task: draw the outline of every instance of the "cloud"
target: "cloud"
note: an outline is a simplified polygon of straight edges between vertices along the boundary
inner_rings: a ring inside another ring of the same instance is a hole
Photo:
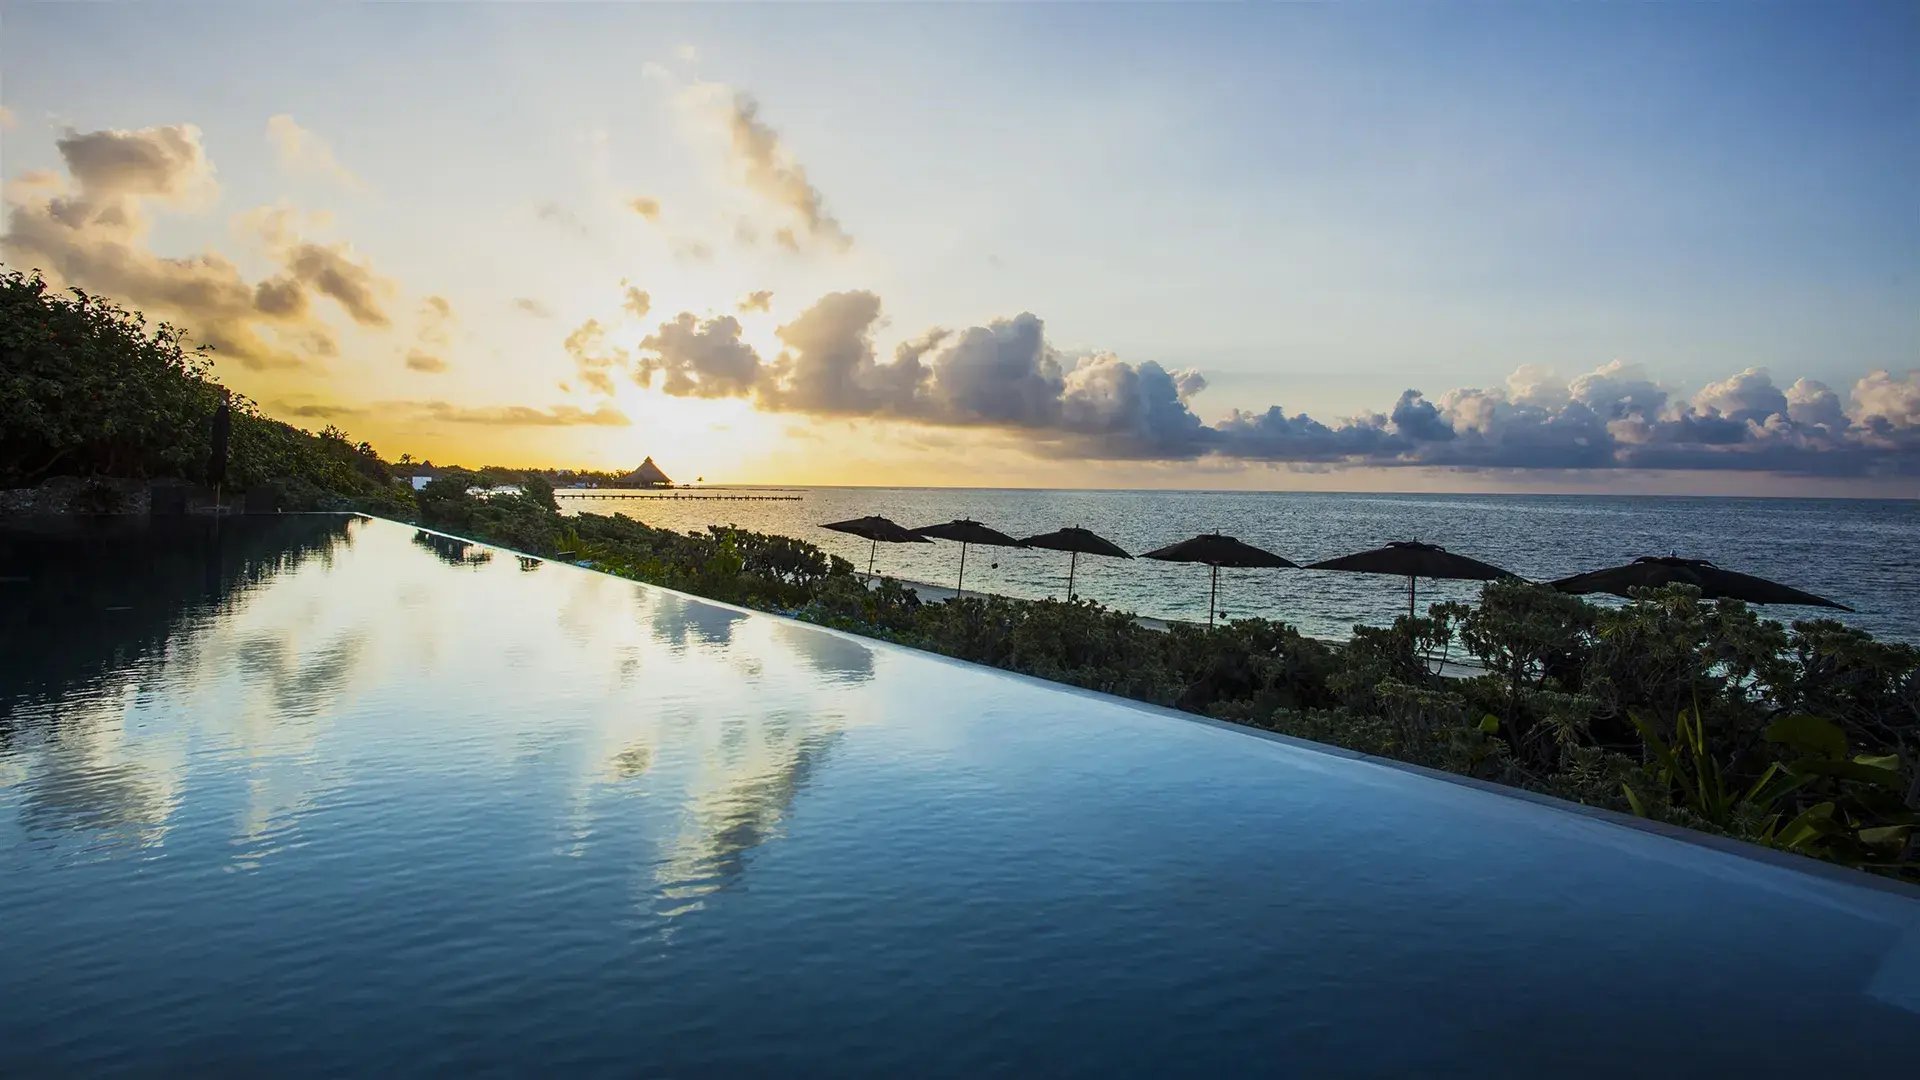
[[[898,346],[890,363],[879,360],[873,338],[882,311],[879,297],[868,291],[831,293],[775,332],[784,348],[772,362],[756,367],[736,352],[727,378],[708,387],[704,396],[719,396],[727,386],[740,395],[751,389],[765,408],[823,416],[892,418],[945,426],[982,426],[1024,431],[1065,451],[1069,447],[1109,457],[1181,456],[1196,451],[1202,426],[1186,407],[1185,398],[1205,387],[1195,373],[1170,374],[1155,363],[1134,367],[1105,354],[1068,363],[1046,344],[1041,321],[1030,313],[953,333],[931,330]]]
[[[1450,422],[1443,417],[1438,407],[1425,399],[1419,391],[1410,389],[1403,392],[1389,415],[1389,420],[1396,432],[1414,441],[1443,442],[1455,438],[1455,432]]]
[[[1848,419],[1844,407],[1838,395],[1822,382],[1801,378],[1790,387],[1785,395],[1788,417],[1796,423],[1812,427],[1822,427],[1838,432],[1847,427]]]
[[[1752,420],[1763,421],[1769,416],[1788,413],[1789,404],[1785,393],[1775,386],[1766,368],[1749,368],[1737,374],[1704,387],[1692,397],[1691,405],[1695,411],[1722,415],[1741,421]]]
[[[8,106],[0,105],[0,130],[12,130],[16,125],[16,115]]]
[[[1041,319],[1029,312],[954,331],[932,330],[899,343],[889,361],[880,359],[874,335],[883,324],[880,297],[868,291],[830,293],[775,331],[782,349],[769,361],[740,339],[737,321],[680,314],[643,342],[635,373],[646,384],[658,373],[665,393],[684,396],[753,398],[763,410],[824,417],[886,419],[938,427],[973,427],[1012,433],[1041,455],[1139,461],[1271,462],[1305,466],[1442,467],[1497,470],[1718,469],[1833,475],[1920,475],[1920,373],[1872,372],[1853,385],[1850,410],[1828,386],[1802,379],[1782,392],[1765,369],[1751,368],[1681,396],[1660,385],[1639,365],[1615,360],[1566,381],[1539,365],[1521,366],[1499,388],[1454,388],[1434,398],[1409,387],[1387,409],[1329,422],[1274,406],[1262,411],[1235,411],[1206,424],[1192,406],[1207,384],[1199,374],[1097,353],[1070,357],[1048,344]]]
[[[652,308],[652,301],[649,293],[636,287],[623,283],[624,291],[623,308],[636,319],[646,317]]]
[[[760,373],[760,360],[754,349],[740,340],[741,326],[731,315],[700,321],[692,313],[682,313],[639,342],[642,353],[634,367],[634,377],[643,386],[651,386],[655,375],[661,376],[661,389],[672,396],[714,397],[741,396],[750,390]]]
[[[627,205],[630,209],[648,222],[657,223],[661,216],[661,206],[658,199],[648,196],[637,196],[628,200]]]
[[[423,373],[441,373],[447,371],[450,366],[444,357],[444,351],[451,343],[452,330],[456,317],[449,301],[442,296],[431,295],[424,298],[419,315],[417,335],[419,344],[407,352],[405,359],[406,368]]]
[[[270,317],[295,318],[306,315],[310,306],[307,293],[296,280],[285,278],[276,278],[262,281],[256,285],[254,303],[257,310]]]
[[[1506,399],[1516,405],[1525,407],[1562,408],[1571,400],[1571,392],[1566,382],[1550,369],[1539,364],[1522,364],[1506,380]]]
[[[497,426],[523,426],[546,427],[571,426],[628,426],[631,421],[619,410],[604,405],[590,411],[569,405],[558,405],[543,409],[518,405],[496,406],[456,406],[443,401],[392,403],[413,411],[421,420],[437,422]]]
[[[355,321],[368,326],[385,327],[391,322],[383,307],[383,298],[396,291],[393,283],[372,271],[365,263],[354,259],[350,250],[343,245],[324,246],[304,241],[291,247],[286,256],[286,266],[293,276],[319,293],[335,300]]]
[[[738,310],[743,313],[754,311],[769,312],[773,293],[769,290],[758,290],[748,294],[740,299],[737,305]]]
[[[1920,370],[1909,371],[1902,377],[1896,377],[1886,370],[1871,372],[1853,387],[1854,414],[1862,424],[1908,429],[1920,426]]]
[[[564,348],[575,363],[577,376],[587,388],[604,395],[612,395],[615,390],[613,372],[626,370],[631,359],[626,350],[609,344],[606,339],[607,328],[596,319],[588,319],[570,332],[564,342]]]
[[[931,365],[932,414],[945,422],[971,423],[1012,427],[1049,427],[1057,422],[1066,380],[1057,354],[1046,345],[1042,320],[1028,312],[1010,318],[992,321],[985,327],[970,327],[957,332],[941,346]]]
[[[55,142],[70,175],[81,186],[82,198],[67,207],[71,211],[92,211],[102,215],[134,211],[125,201],[149,197],[181,205],[214,198],[219,193],[213,167],[204,154],[200,130],[192,124],[132,130],[105,130],[81,134],[71,130]],[[98,216],[88,215],[87,220],[99,220]]]
[[[288,114],[279,114],[269,118],[267,128],[268,139],[273,143],[281,169],[293,174],[316,175],[332,181],[351,191],[365,191],[365,183],[338,161],[328,143],[315,133],[301,126]]]
[[[1105,456],[1148,459],[1193,456],[1206,450],[1209,432],[1188,406],[1188,399],[1206,388],[1205,380],[1195,371],[1168,371],[1152,361],[1133,366],[1111,355],[1102,354],[1084,359],[1066,372],[1063,388],[1060,426],[1079,440],[1092,440]]]
[[[7,186],[8,228],[0,244],[12,261],[42,268],[55,280],[112,296],[120,302],[181,323],[221,354],[254,369],[296,367],[338,351],[330,328],[318,317],[311,296],[330,296],[363,324],[386,325],[379,301],[391,285],[339,248],[307,243],[298,235],[315,220],[288,207],[265,208],[238,217],[235,223],[265,239],[280,270],[259,282],[249,281],[232,261],[214,250],[179,258],[158,255],[150,249],[151,213],[157,207],[189,212],[210,205],[220,192],[213,166],[203,151],[199,128],[185,125],[67,134],[55,141],[66,175],[32,173]]]
[[[690,88],[681,98],[697,115],[714,119],[726,134],[732,161],[743,187],[795,221],[793,225],[775,232],[776,241],[797,251],[802,238],[841,252],[851,247],[852,240],[835,217],[826,210],[824,197],[775,130],[761,118],[759,102],[750,95],[720,84],[702,83]]]
[[[714,253],[712,248],[704,242],[687,240],[678,242],[674,245],[672,254],[676,260],[685,263],[702,263],[711,261]]]
[[[333,420],[363,415],[367,412],[365,408],[332,403],[275,401],[268,404],[270,414],[279,418]]]
[[[1656,412],[1664,405],[1668,393],[1648,378],[1642,365],[1614,360],[1589,373],[1577,377],[1569,385],[1569,398],[1588,406],[1607,419],[1619,419]]]
[[[606,405],[589,411],[566,404],[544,408],[516,405],[472,406],[451,404],[443,400],[407,400],[375,402],[365,406],[353,406],[324,402],[299,402],[282,400],[271,403],[269,410],[273,415],[285,418],[332,421],[371,415],[400,418],[409,423],[446,423],[494,426],[548,427],[571,426],[628,426],[631,421],[621,412]]]
[[[384,329],[392,323],[385,304],[399,291],[396,283],[375,271],[346,244],[323,244],[309,239],[309,233],[331,227],[331,216],[323,212],[309,213],[284,203],[256,208],[235,216],[235,229],[255,235],[286,270],[278,286],[285,289],[289,280],[335,301],[357,324]]]
[[[230,226],[237,236],[262,242],[272,250],[285,250],[308,236],[329,231],[334,220],[329,212],[306,210],[284,201],[260,206],[233,215]]]
[[[784,350],[765,372],[766,378],[749,378],[737,384],[745,388],[759,384],[762,403],[771,409],[829,416],[910,416],[915,410],[915,400],[922,395],[926,372],[917,362],[889,365],[877,363],[872,333],[880,317],[881,299],[870,291],[830,293],[793,320],[775,330]]]
[[[512,303],[514,308],[521,313],[537,318],[548,319],[555,317],[555,312],[546,304],[538,299],[524,297],[515,299]]]
[[[1280,406],[1271,406],[1263,412],[1235,410],[1210,430],[1217,433],[1207,439],[1218,456],[1243,460],[1311,464],[1377,459],[1390,455],[1402,444],[1387,428],[1387,417],[1377,413],[1329,425],[1301,413],[1290,415]]]

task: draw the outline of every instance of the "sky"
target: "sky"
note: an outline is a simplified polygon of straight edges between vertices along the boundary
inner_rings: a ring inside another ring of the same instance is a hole
[[[215,347],[217,374],[273,415],[435,461],[624,468],[651,454],[676,478],[722,482],[1376,490],[1666,492],[1914,496],[1920,484],[1920,9],[1911,4],[1059,6],[411,5],[276,7],[0,4],[0,259],[176,322]]]

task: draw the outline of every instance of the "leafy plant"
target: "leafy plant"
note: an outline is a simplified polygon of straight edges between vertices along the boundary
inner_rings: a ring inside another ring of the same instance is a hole
[[[1839,725],[1813,715],[1795,713],[1781,716],[1767,726],[1765,738],[1791,755],[1782,768],[1804,788],[1809,798],[1822,800],[1809,807],[1794,837],[1796,848],[1836,861],[1858,866],[1891,867],[1901,860],[1920,821],[1920,817],[1903,797],[1910,785],[1895,754],[1851,754],[1847,733]]]
[[[0,277],[0,443],[0,486],[30,486],[57,476],[204,480],[211,452],[212,420],[222,398],[207,346],[190,346],[185,331],[166,323],[149,326],[144,316],[82,290],[52,291],[40,275],[5,270]],[[316,435],[266,417],[245,396],[233,395],[227,483],[236,490],[272,483],[280,485],[292,509],[366,509],[405,517],[412,512],[412,498],[394,483],[370,445],[352,442],[334,428]]]
[[[1765,844],[1850,865],[1886,869],[1897,868],[1912,831],[1920,819],[1897,798],[1906,783],[1892,755],[1849,755],[1845,731],[1828,720],[1801,713],[1779,716],[1766,727],[1765,738],[1786,753],[1786,759],[1770,762],[1750,784],[1731,780],[1731,767],[1712,754],[1698,708],[1684,712],[1674,722],[1678,740],[1670,745],[1653,726],[1636,715],[1658,788],[1649,793],[1624,783],[1625,796],[1636,815],[1654,817],[1665,807],[1677,807],[1713,829]]]
[[[1739,784],[1729,779],[1728,770],[1708,749],[1704,724],[1697,708],[1680,712],[1674,723],[1676,738],[1671,745],[1655,726],[1636,713],[1631,716],[1655,768],[1654,775],[1664,789],[1656,793],[1661,801],[1682,807],[1718,830],[1728,831],[1737,814],[1766,816],[1769,834],[1778,815],[1772,811],[1805,782],[1773,763],[1751,784]],[[1648,816],[1649,800],[1629,784],[1622,784],[1627,800],[1637,815]]]

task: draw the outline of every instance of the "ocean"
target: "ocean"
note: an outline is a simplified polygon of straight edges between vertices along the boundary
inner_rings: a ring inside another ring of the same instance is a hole
[[[1530,495],[1445,495],[814,487],[703,489],[708,494],[799,496],[798,501],[644,500],[562,497],[563,510],[625,514],[655,526],[685,531],[728,524],[805,540],[867,567],[868,542],[818,527],[825,522],[877,513],[913,528],[967,516],[1018,537],[1083,525],[1136,554],[1202,532],[1220,531],[1303,564],[1400,540],[1422,540],[1493,563],[1530,579],[1546,580],[1651,555],[1677,554],[1778,580],[1855,607],[1855,614],[1799,607],[1763,608],[1775,620],[1835,617],[1888,640],[1920,643],[1920,504],[1913,501]],[[1314,637],[1345,638],[1354,624],[1385,625],[1407,608],[1405,579],[1314,571],[1224,569],[1218,606],[1230,616],[1284,619]],[[1209,570],[1204,566],[1081,556],[1074,586],[1077,595],[1149,617],[1205,621]],[[1069,556],[1062,552],[974,547],[967,554],[965,589],[1029,598],[1064,595]],[[951,586],[959,567],[960,545],[939,541],[928,545],[880,545],[876,571],[905,580]],[[1420,581],[1420,602],[1477,598],[1479,583]]]

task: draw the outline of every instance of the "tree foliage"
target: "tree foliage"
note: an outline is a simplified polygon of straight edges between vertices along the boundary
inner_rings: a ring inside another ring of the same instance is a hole
[[[204,349],[188,350],[182,330],[165,323],[149,328],[143,316],[76,289],[69,296],[50,291],[39,275],[0,274],[0,403],[7,420],[0,428],[0,481],[10,485],[31,483],[52,475],[183,476],[204,468],[209,448],[207,438],[182,437],[206,432],[219,401],[219,387],[208,378],[210,362]]]
[[[185,332],[167,323],[149,325],[144,316],[81,290],[52,291],[38,274],[0,272],[0,486],[29,486],[55,476],[203,481],[211,453],[212,423],[224,390],[212,376],[207,347],[190,347]],[[271,485],[289,508],[363,508],[402,514],[412,506],[371,447],[331,427],[316,435],[266,417],[244,396],[234,395],[226,484],[238,490]]]

